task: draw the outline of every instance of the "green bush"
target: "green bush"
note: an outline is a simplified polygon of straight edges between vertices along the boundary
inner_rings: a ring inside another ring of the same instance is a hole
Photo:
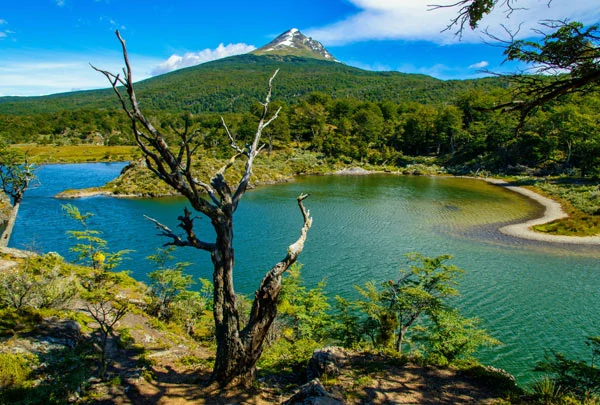
[[[30,258],[24,263],[16,267],[0,273],[0,307],[22,310],[27,307],[36,309],[47,308],[60,308],[65,306],[77,295],[78,285],[77,281],[73,275],[65,272],[63,266],[62,259],[58,259],[53,255],[47,255],[37,258]]]
[[[315,349],[317,349],[323,346],[322,342],[318,342],[311,339],[300,339],[292,341],[285,338],[281,338],[276,340],[273,344],[267,347],[260,359],[258,365],[261,369],[271,373],[290,373],[299,376],[303,376],[309,361]]]
[[[545,404],[558,404],[562,403],[566,396],[563,388],[559,385],[551,378],[547,375],[536,381],[530,386],[533,392],[533,396],[534,400],[538,403]]]
[[[8,389],[15,389],[25,387],[30,383],[29,378],[33,371],[33,367],[39,362],[36,356],[29,354],[0,353],[0,391]]]

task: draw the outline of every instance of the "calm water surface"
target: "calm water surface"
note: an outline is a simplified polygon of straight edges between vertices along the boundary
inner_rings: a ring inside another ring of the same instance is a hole
[[[600,249],[529,242],[501,235],[496,231],[501,225],[539,214],[540,208],[521,196],[480,181],[464,179],[374,175],[370,176],[300,178],[292,183],[260,188],[246,194],[236,214],[236,289],[247,294],[255,288],[267,269],[284,256],[287,246],[297,238],[302,221],[294,198],[302,192],[312,193],[306,204],[315,220],[301,258],[304,279],[312,286],[325,277],[331,297],[338,294],[351,298],[356,295],[353,285],[371,280],[382,281],[395,277],[399,268],[406,267],[405,254],[417,251],[428,256],[452,254],[454,264],[468,271],[460,285],[462,296],[456,301],[466,316],[477,316],[492,335],[503,342],[502,346],[483,351],[478,355],[484,363],[507,369],[522,382],[532,381],[532,365],[550,348],[587,359],[589,354],[583,340],[586,336],[600,334]],[[58,253],[69,258],[73,257],[68,250],[75,242],[66,236],[66,231],[78,229],[78,224],[64,215],[62,204],[72,203],[82,211],[94,213],[89,227],[102,231],[111,251],[135,249],[120,268],[130,269],[136,278],[146,281],[146,274],[153,269],[145,258],[164,242],[151,223],[142,217],[146,214],[176,229],[176,218],[186,204],[183,199],[131,200],[97,197],[68,201],[51,198],[64,189],[100,185],[117,176],[123,164],[48,165],[39,169],[41,186],[26,193],[10,246]],[[177,249],[177,260],[195,263],[187,269],[197,277],[211,278],[211,265],[208,253],[191,249]],[[214,236],[206,218],[196,222],[199,234],[208,240]]]

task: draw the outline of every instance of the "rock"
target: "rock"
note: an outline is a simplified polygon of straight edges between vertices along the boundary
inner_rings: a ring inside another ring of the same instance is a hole
[[[373,173],[360,167],[352,167],[350,168],[345,168],[337,171],[333,174],[340,175],[367,175]]]
[[[318,379],[315,379],[310,381],[306,384],[300,387],[298,392],[286,401],[281,404],[285,405],[340,405],[345,404],[344,400],[337,397],[326,390]]]
[[[76,346],[81,337],[81,325],[76,321],[68,319],[60,319],[55,317],[43,318],[40,326],[41,334],[45,336],[45,340],[53,343],[60,344],[72,348]]]
[[[338,375],[341,373],[340,368],[344,367],[348,362],[348,356],[346,350],[340,347],[328,347],[315,350],[308,364],[307,375],[309,380],[320,377],[324,374],[332,376]]]

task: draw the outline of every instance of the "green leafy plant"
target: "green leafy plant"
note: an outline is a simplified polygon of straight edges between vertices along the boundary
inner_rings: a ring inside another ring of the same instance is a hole
[[[107,241],[100,237],[101,233],[100,231],[90,229],[88,223],[88,219],[94,215],[91,213],[82,214],[76,206],[69,204],[62,207],[68,216],[78,222],[83,229],[79,231],[68,231],[67,234],[79,242],[69,250],[77,254],[77,259],[82,263],[90,266],[96,270],[110,271],[120,264],[124,255],[131,251],[127,250],[122,250],[115,253],[110,253],[106,251]]]
[[[407,334],[413,325],[424,316],[431,316],[446,308],[445,298],[458,295],[456,278],[465,272],[455,266],[446,263],[452,256],[446,255],[431,258],[425,257],[420,254],[414,253],[407,256],[411,264],[409,270],[400,270],[400,276],[396,281],[392,280],[382,283],[379,289],[374,282],[367,283],[364,288],[356,287],[363,298],[356,303],[357,307],[367,315],[365,322],[369,323],[369,328],[376,333],[371,333],[371,340],[376,345],[386,347],[393,347],[400,353]]]
[[[437,311],[431,315],[431,322],[419,327],[414,340],[424,344],[424,350],[429,360],[436,364],[441,365],[451,364],[458,359],[471,360],[473,355],[480,347],[497,345],[501,343],[486,333],[486,331],[479,328],[480,320],[476,318],[466,318],[461,315],[457,309],[448,309]]]
[[[534,370],[546,373],[551,378],[555,385],[560,387],[580,400],[589,400],[594,397],[596,401],[600,400],[600,369],[595,363],[595,358],[600,352],[600,336],[588,337],[586,343],[591,347],[591,363],[585,361],[570,359],[561,353],[551,352],[546,355],[545,359],[537,363]]]
[[[26,354],[0,353],[0,392],[7,389],[14,389],[23,387],[27,385],[30,376],[33,371],[33,367],[37,365],[39,362],[37,357],[31,354]]]
[[[157,265],[156,270],[147,274],[151,281],[150,286],[151,303],[148,308],[149,313],[167,321],[173,317],[173,305],[175,301],[184,297],[188,299],[192,298],[184,294],[193,283],[192,276],[184,273],[184,269],[190,264],[181,262],[175,263],[172,267],[169,263],[174,257],[171,253],[175,248],[171,246],[165,249],[159,248],[156,254],[147,257]]]

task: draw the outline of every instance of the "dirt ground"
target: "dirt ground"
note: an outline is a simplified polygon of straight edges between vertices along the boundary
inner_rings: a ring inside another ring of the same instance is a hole
[[[257,390],[251,392],[240,390],[223,390],[213,387],[206,387],[210,374],[210,366],[206,364],[183,365],[182,359],[190,358],[212,360],[213,352],[179,336],[174,336],[151,327],[143,316],[128,314],[120,325],[129,329],[136,342],[142,342],[153,364],[148,373],[140,373],[135,363],[125,350],[116,355],[113,371],[125,376],[119,386],[107,388],[99,383],[96,404],[167,404],[171,405],[194,404],[278,404],[290,398],[297,388],[259,381]],[[411,364],[398,366],[387,364],[383,357],[353,353],[339,375],[330,378],[322,377],[321,381],[328,391],[349,404],[493,404],[499,401],[498,392],[467,373],[455,370],[432,367],[423,367]]]

